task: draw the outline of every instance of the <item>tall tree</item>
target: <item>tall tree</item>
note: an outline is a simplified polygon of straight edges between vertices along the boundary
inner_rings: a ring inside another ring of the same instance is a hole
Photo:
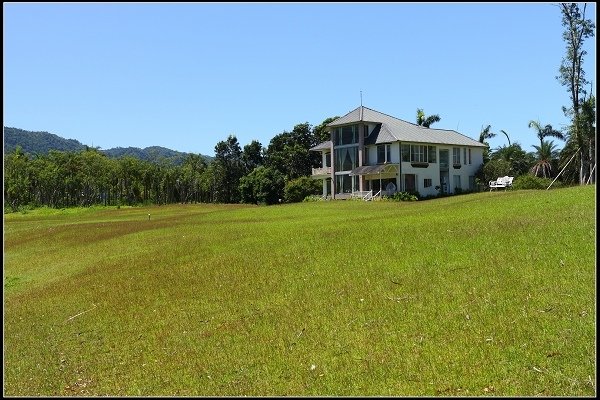
[[[484,164],[488,162],[490,159],[490,148],[489,143],[485,140],[495,137],[496,135],[495,133],[491,132],[491,125],[488,124],[485,128],[482,127],[479,139],[479,142],[486,145],[483,152],[483,160]]]
[[[311,173],[311,168],[319,165],[321,160],[320,155],[316,152],[311,152],[310,148],[318,144],[318,140],[313,134],[310,123],[302,123],[295,126],[292,132],[284,132],[272,138],[266,151],[266,160],[265,164],[276,169],[286,176],[287,180],[297,178],[301,176],[309,176]]]
[[[488,139],[495,137],[496,135],[495,133],[491,132],[491,125],[487,125],[484,129],[483,127],[480,134],[479,141],[481,143],[485,143],[485,140]]]
[[[218,167],[213,170],[216,174],[214,178],[217,202],[226,203],[238,203],[240,199],[238,186],[240,178],[244,175],[244,170],[242,158],[242,150],[235,135],[229,135],[227,140],[218,142],[215,148],[215,157],[213,161]]]
[[[552,165],[558,158],[558,151],[556,150],[556,146],[553,141],[543,140],[540,145],[541,146],[533,145],[534,149],[535,147],[537,160],[531,169],[532,173],[536,176],[541,176],[545,178],[550,178],[552,170]]]
[[[500,160],[508,162],[510,165],[510,173],[516,176],[527,174],[530,170],[535,161],[534,154],[526,152],[522,149],[519,143],[514,143],[509,146],[501,146],[492,153],[490,162]]]
[[[552,125],[548,124],[544,126],[541,125],[539,121],[531,120],[528,125],[529,129],[533,127],[536,131],[536,135],[540,141],[540,147],[542,146],[543,142],[546,137],[555,137],[559,139],[564,140],[565,138],[563,134],[559,131],[553,129]]]
[[[29,202],[30,196],[29,187],[30,189],[29,170],[29,160],[22,150],[21,146],[17,146],[13,152],[4,158],[4,198],[13,211],[17,211],[21,206],[25,205]]]
[[[588,82],[585,77],[585,72],[583,68],[583,59],[587,53],[583,48],[585,40],[595,36],[595,24],[585,17],[587,4],[584,3],[581,10],[578,3],[560,3],[559,7],[562,15],[562,23],[564,30],[562,35],[566,45],[566,54],[563,58],[559,70],[560,75],[556,77],[562,85],[567,87],[570,97],[571,103],[569,107],[563,107],[563,111],[567,117],[571,117],[570,136],[577,144],[579,155],[579,163],[580,167],[579,178],[580,184],[584,184],[593,169],[590,154],[595,153],[589,148],[590,144],[585,137],[585,132],[581,132],[580,119],[580,112],[586,96],[585,86]]]
[[[582,103],[581,111],[577,120],[578,131],[579,136],[572,136],[573,130],[567,136],[567,143],[561,151],[560,158],[560,168],[564,168],[564,172],[561,176],[564,182],[574,183],[580,181],[581,152],[577,150],[580,149],[579,138],[585,145],[591,169],[586,182],[595,182],[596,171],[595,167],[596,163],[596,157],[595,153],[596,145],[596,117],[595,96],[591,95]]]
[[[326,130],[326,126],[330,123],[339,118],[339,116],[334,116],[336,117],[330,117],[326,119],[320,124],[314,127],[313,132],[317,142],[319,143],[323,142],[331,140],[330,139],[330,133]]]
[[[245,175],[251,172],[257,167],[262,165],[264,161],[264,149],[261,143],[257,140],[253,140],[250,144],[245,145],[243,151],[242,155],[242,159],[245,169]]]
[[[264,204],[270,205],[278,203],[283,197],[285,182],[285,177],[277,170],[271,167],[259,166],[247,175],[241,178],[239,186],[240,187],[241,201],[245,203]]]
[[[416,119],[417,125],[419,125],[428,128],[430,127],[430,125],[436,122],[438,122],[442,119],[438,116],[440,115],[435,114],[428,116],[426,116],[423,110],[424,109],[417,109]]]
[[[509,148],[511,145],[510,139],[508,134],[503,130],[500,130],[500,132],[501,132],[507,137],[508,143]]]

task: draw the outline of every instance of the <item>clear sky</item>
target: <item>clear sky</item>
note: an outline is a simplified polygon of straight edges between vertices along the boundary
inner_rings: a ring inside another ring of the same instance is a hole
[[[417,107],[442,119],[431,127],[456,130],[478,141],[482,126],[490,125],[498,136],[488,141],[493,149],[508,143],[502,129],[528,152],[539,141],[527,122],[534,120],[560,128],[569,124],[560,107],[570,104],[568,92],[555,78],[565,51],[560,10],[551,3],[124,3],[3,3],[3,48],[4,126],[34,131],[45,131],[99,148],[163,146],[178,151],[214,155],[214,146],[232,133],[243,146],[256,139],[266,147],[273,137],[303,122],[317,125],[330,116],[342,116],[360,105],[362,91],[363,106],[415,123]],[[596,88],[596,37],[587,40],[584,70]],[[596,22],[596,4],[587,5],[586,17]],[[560,149],[565,144],[555,139]]]

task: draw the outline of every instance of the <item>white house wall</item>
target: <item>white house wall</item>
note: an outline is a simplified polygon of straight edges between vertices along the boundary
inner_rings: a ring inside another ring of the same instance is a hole
[[[404,144],[415,144],[436,146],[436,163],[431,163],[425,168],[417,168],[412,166],[410,162],[402,162],[399,175],[397,181],[397,186],[400,190],[404,190],[404,179],[403,175],[410,174],[414,174],[416,178],[415,181],[416,189],[422,196],[433,195],[437,195],[439,192],[435,187],[441,184],[440,179],[440,150],[448,150],[449,155],[448,182],[448,193],[455,193],[454,180],[453,175],[459,175],[461,180],[461,187],[464,191],[469,189],[469,178],[474,176],[479,168],[483,163],[483,148],[471,147],[471,164],[465,164],[465,160],[463,160],[463,149],[466,147],[459,147],[461,152],[461,167],[458,169],[453,168],[452,159],[453,148],[459,146],[441,146],[435,143],[401,143]],[[391,163],[400,163],[400,149],[399,142],[394,142],[391,147]],[[369,151],[369,160],[376,160],[369,163],[371,165],[376,165],[377,155],[377,146],[370,146]],[[433,184],[429,187],[424,187],[424,179],[431,179]],[[467,156],[469,147],[467,147]]]

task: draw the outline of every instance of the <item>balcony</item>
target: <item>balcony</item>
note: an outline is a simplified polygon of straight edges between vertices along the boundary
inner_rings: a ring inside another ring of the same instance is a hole
[[[323,167],[321,168],[312,168],[312,176],[327,176],[331,175],[332,168],[330,167]]]

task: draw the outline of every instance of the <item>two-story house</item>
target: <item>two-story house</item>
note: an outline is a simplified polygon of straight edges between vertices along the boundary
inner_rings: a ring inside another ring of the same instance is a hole
[[[475,186],[475,174],[483,163],[483,150],[485,145],[453,130],[436,129],[419,126],[365,107],[361,106],[328,124],[327,128],[330,133],[330,139],[310,149],[322,153],[322,168],[313,168],[312,177],[323,181],[323,195],[335,198],[348,198],[354,194],[375,196],[400,191],[415,191],[424,196],[438,194],[438,188],[445,193],[455,193],[460,190],[473,190]]]

